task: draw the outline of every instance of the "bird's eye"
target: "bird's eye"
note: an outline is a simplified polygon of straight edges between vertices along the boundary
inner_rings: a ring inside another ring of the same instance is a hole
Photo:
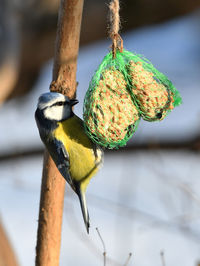
[[[61,106],[65,103],[61,102],[56,103],[57,106]]]

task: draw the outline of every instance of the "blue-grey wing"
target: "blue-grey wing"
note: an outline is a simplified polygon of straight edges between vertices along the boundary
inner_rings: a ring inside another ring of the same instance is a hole
[[[69,167],[70,165],[68,152],[66,150],[63,144],[59,141],[55,139],[54,138],[52,145],[51,143],[50,153],[54,161],[55,162],[58,169],[62,175],[71,186],[73,186],[73,182],[70,175],[69,171]]]

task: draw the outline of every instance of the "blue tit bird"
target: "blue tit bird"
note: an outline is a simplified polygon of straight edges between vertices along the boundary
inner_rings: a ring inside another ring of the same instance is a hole
[[[87,232],[89,233],[89,216],[86,203],[85,192],[91,178],[95,175],[102,164],[103,158],[103,153],[102,149],[91,141],[86,134],[84,130],[83,121],[73,113],[72,107],[79,102],[75,99],[70,100],[68,97],[56,92],[49,92],[41,95],[39,98],[35,116],[41,139],[45,145],[56,165],[62,175],[79,197],[82,212]]]

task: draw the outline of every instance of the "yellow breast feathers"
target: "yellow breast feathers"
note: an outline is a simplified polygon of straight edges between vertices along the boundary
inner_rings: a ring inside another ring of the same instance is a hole
[[[95,158],[95,154],[93,149],[94,145],[87,136],[84,131],[83,124],[81,119],[74,115],[73,117],[62,122],[58,122],[58,126],[54,132],[54,137],[58,140],[62,142],[65,148],[69,155],[69,159],[70,165],[69,172],[71,176],[71,179],[79,182],[84,183],[85,189],[87,185],[92,176],[97,172],[99,164],[101,161],[101,152],[97,149],[97,158]]]

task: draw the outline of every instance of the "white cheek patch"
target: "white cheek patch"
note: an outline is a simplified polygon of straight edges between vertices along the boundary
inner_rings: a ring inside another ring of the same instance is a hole
[[[64,119],[64,110],[63,106],[50,106],[52,107],[47,107],[44,111],[44,115],[47,119],[59,121],[63,119]]]

